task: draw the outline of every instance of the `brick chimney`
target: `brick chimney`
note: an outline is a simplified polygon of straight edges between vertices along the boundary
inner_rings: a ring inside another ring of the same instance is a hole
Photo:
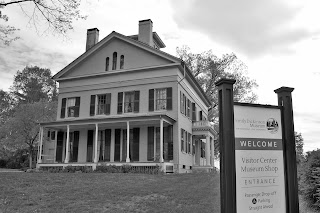
[[[88,29],[87,32],[86,48],[86,51],[92,47],[97,43],[98,43],[99,39],[99,30],[96,28],[91,28],[93,29]]]
[[[153,27],[153,23],[151,19],[146,19],[148,20],[143,20],[139,21],[139,29],[138,40],[151,46],[153,46],[153,31],[152,33]]]

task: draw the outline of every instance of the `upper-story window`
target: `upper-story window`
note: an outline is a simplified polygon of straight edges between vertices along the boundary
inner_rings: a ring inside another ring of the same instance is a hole
[[[130,91],[128,92],[122,92],[118,93],[118,102],[117,113],[120,114],[124,112],[125,113],[139,112],[139,107],[140,91]]]
[[[120,60],[120,69],[124,69],[124,55],[121,55]]]
[[[90,116],[99,115],[104,115],[102,114],[109,115],[110,113],[111,97],[111,93],[106,93],[108,94],[91,95],[90,108]]]
[[[172,110],[172,88],[170,87],[170,88],[149,89],[149,111],[154,111],[154,110],[158,111],[163,110]]]
[[[186,116],[193,121],[197,120],[196,119],[196,108],[195,103],[191,102],[181,91],[180,94],[180,111],[182,114]]]
[[[80,97],[73,97],[71,98],[64,98],[62,99],[61,114],[60,118],[65,118],[67,114],[67,117],[79,117],[80,101]]]
[[[117,52],[114,52],[113,55],[112,69],[112,70],[116,70],[117,68]]]
[[[109,69],[109,57],[107,57],[106,60],[105,67],[105,71],[108,71]]]

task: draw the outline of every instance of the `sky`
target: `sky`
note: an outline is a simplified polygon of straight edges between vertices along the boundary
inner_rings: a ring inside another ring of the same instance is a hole
[[[43,68],[49,68],[54,74],[62,69],[85,51],[86,39],[86,30],[95,27],[99,29],[99,41],[113,31],[126,35],[138,34],[138,20],[149,19],[153,20],[153,31],[157,32],[167,47],[161,50],[176,56],[176,47],[189,46],[193,53],[199,53],[210,50],[217,56],[228,53],[235,53],[239,59],[247,65],[248,69],[247,76],[256,80],[259,86],[254,91],[258,96],[258,104],[266,104],[277,105],[277,96],[273,91],[283,86],[295,88],[292,94],[295,127],[295,131],[300,132],[304,140],[304,152],[320,148],[320,120],[319,101],[320,65],[319,61],[320,55],[320,2],[316,0],[216,0],[140,0],[134,1],[126,0],[108,1],[81,0],[80,13],[88,16],[86,20],[77,20],[73,22],[74,29],[67,34],[67,38],[48,32],[45,24],[40,19],[36,29],[25,14],[33,10],[29,3],[23,3],[24,13],[19,5],[12,5],[2,9],[2,13],[8,15],[9,21],[5,23],[21,29],[15,34],[21,38],[7,46],[0,42],[0,89],[8,91],[12,84],[15,73],[27,66],[36,65]]]

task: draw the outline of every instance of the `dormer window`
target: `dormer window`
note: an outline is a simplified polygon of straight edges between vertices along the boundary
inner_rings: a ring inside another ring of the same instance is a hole
[[[116,70],[117,68],[117,52],[114,52],[113,55],[113,59],[112,70]]]
[[[120,60],[120,69],[123,69],[124,67],[124,55],[121,55]]]
[[[106,58],[105,67],[105,71],[108,71],[109,69],[109,57]]]

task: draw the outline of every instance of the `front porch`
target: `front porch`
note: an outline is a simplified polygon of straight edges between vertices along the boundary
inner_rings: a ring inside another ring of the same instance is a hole
[[[169,172],[173,171],[173,124],[175,121],[166,115],[145,115],[140,117],[128,116],[117,116],[113,118],[103,119],[68,120],[41,124],[40,131],[38,159],[37,167],[44,167],[89,166],[94,169],[100,165],[128,165],[140,167],[156,166],[157,165],[162,167],[164,171]]]

